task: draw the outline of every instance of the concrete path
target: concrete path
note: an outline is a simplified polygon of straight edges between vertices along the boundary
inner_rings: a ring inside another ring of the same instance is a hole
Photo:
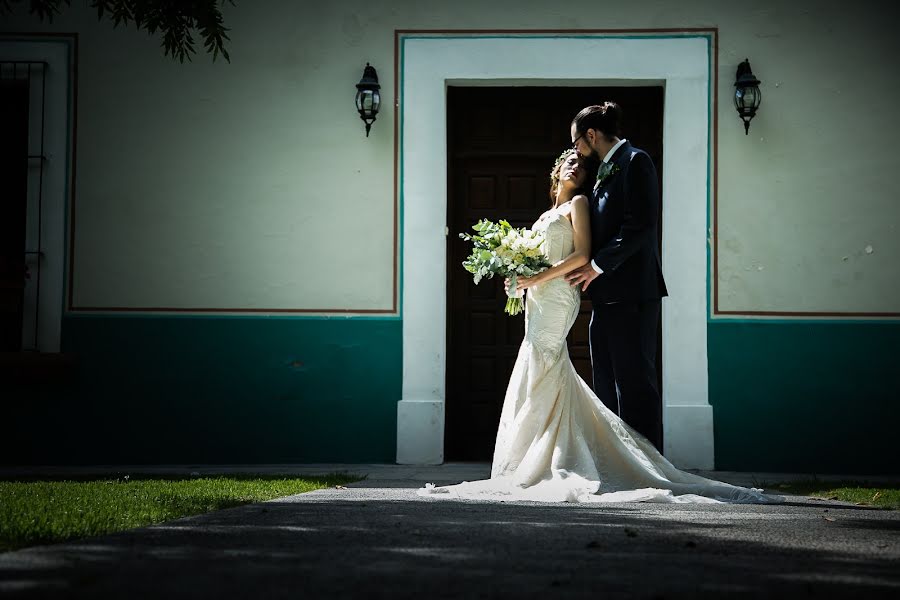
[[[486,465],[443,465],[439,467],[320,465],[266,467],[269,473],[366,472],[369,478],[343,489],[329,489],[183,519],[103,537],[0,554],[0,597],[53,598],[688,598],[754,597],[817,598],[900,598],[900,511],[877,510],[835,502],[793,498],[784,505],[707,505],[487,503],[420,498],[414,492],[425,480],[441,484],[485,477]],[[715,477],[739,484],[759,482],[761,475],[714,473]],[[243,467],[187,467],[185,472],[244,472]],[[160,473],[182,472],[173,468],[155,467]],[[257,467],[247,467],[247,472],[267,472]]]

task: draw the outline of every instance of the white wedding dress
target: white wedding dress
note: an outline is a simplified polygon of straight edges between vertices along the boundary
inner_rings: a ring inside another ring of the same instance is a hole
[[[506,392],[497,435],[490,479],[437,487],[430,484],[416,492],[422,496],[506,501],[579,502],[732,502],[755,503],[776,502],[782,499],[762,494],[761,490],[744,488],[686,473],[674,467],[648,441],[607,408],[579,376],[569,358],[566,337],[580,310],[580,290],[559,277],[529,289],[526,295],[525,334]],[[543,250],[552,264],[568,256],[574,249],[574,230],[568,218],[555,209],[533,225],[546,234]]]

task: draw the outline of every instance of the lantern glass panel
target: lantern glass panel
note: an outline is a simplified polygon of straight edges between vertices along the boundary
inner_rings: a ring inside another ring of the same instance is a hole
[[[758,88],[754,87],[749,87],[744,90],[744,94],[743,101],[744,106],[748,108],[754,108],[758,106],[759,100],[759,92]]]
[[[360,90],[356,96],[356,105],[358,111],[363,111],[369,114],[377,112],[380,104],[380,96],[377,90]]]

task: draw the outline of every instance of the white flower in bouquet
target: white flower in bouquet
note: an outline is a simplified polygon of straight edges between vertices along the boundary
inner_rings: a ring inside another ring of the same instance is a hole
[[[505,219],[495,223],[488,220],[481,220],[472,227],[478,233],[474,235],[463,233],[459,234],[462,239],[473,242],[473,251],[462,264],[472,275],[476,285],[484,278],[491,278],[496,274],[510,279],[510,284],[506,291],[508,298],[505,310],[510,315],[519,314],[524,309],[523,292],[516,292],[517,276],[530,277],[543,271],[551,266],[542,250],[544,239],[542,233],[529,230],[525,228],[513,228]]]

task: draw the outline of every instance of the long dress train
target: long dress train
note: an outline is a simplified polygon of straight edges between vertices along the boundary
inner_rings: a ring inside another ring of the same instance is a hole
[[[567,352],[566,337],[579,312],[580,292],[560,277],[530,288],[526,296],[525,334],[506,392],[497,435],[490,479],[437,487],[430,485],[417,491],[419,495],[440,498],[455,498],[560,502],[721,502],[764,503],[782,500],[754,488],[743,488],[678,470],[650,443],[607,408],[576,372]],[[552,264],[569,255],[574,250],[574,230],[568,218],[555,209],[533,226],[545,233],[544,251]]]

